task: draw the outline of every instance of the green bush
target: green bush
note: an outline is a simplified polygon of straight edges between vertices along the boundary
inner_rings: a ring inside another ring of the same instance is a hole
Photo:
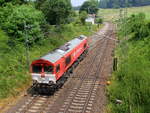
[[[103,19],[101,18],[96,18],[96,23],[101,24],[103,23]]]
[[[69,19],[71,14],[72,14],[72,9],[70,0],[46,0],[45,2],[44,0],[42,4],[41,2],[40,9],[44,14],[48,23],[52,25],[58,25],[62,24],[69,23]]]
[[[85,1],[81,7],[79,13],[80,13],[84,11],[85,11],[89,14],[97,14],[98,10],[98,1],[96,0],[88,0],[90,1]]]
[[[36,42],[42,38],[43,38],[43,34],[41,28],[41,24],[45,23],[44,22],[44,17],[42,13],[34,8],[33,6],[29,5],[20,5],[14,6],[10,4],[7,5],[7,6],[0,8],[0,19],[1,17],[0,24],[1,28],[10,36],[9,41],[11,43],[17,41],[24,43],[27,37],[28,39],[30,44],[34,44],[32,43]],[[25,35],[28,34],[27,36]]]
[[[3,53],[4,53],[8,51],[9,51],[10,48],[9,47],[7,43],[8,41],[8,35],[7,37],[6,33],[4,33],[0,28],[0,52],[1,50],[0,56],[2,52]]]
[[[140,39],[148,37],[150,34],[150,30],[149,30],[150,28],[148,24],[150,23],[148,22],[146,22],[145,15],[144,13],[140,13],[136,15],[132,15],[132,16],[128,18],[123,20],[124,24],[121,25],[122,30],[121,28],[120,31],[124,36],[126,32],[126,34],[132,34],[132,39],[130,40],[140,40]],[[124,21],[128,20],[127,21],[127,22]]]
[[[22,4],[26,2],[26,0],[0,0],[0,6],[4,6],[8,3],[17,4]]]
[[[88,16],[87,12],[86,11],[82,11],[82,13],[81,11],[79,17],[82,24],[85,25],[85,20]]]

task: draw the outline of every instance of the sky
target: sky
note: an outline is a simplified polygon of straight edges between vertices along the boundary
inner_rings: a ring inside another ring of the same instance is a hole
[[[87,0],[71,0],[72,4],[72,6],[81,6],[83,3],[84,2]]]

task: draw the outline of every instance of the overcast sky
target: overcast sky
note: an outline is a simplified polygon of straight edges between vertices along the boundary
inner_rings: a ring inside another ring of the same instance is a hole
[[[72,4],[72,6],[81,6],[82,5],[84,1],[87,1],[85,0],[71,0]]]

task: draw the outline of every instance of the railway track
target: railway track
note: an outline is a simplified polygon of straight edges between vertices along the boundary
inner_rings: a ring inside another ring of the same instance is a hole
[[[96,95],[96,91],[99,85],[99,80],[96,78],[98,77],[101,70],[102,69],[98,67],[101,67],[105,54],[102,54],[103,53],[106,51],[107,47],[107,44],[108,42],[105,38],[104,41],[103,46],[97,47],[97,50],[95,55],[91,60],[91,64],[88,65],[88,67],[83,75],[83,76],[80,77],[80,83],[75,87],[74,88],[70,93],[68,97],[65,101],[63,106],[61,108],[59,112],[60,113],[91,113],[93,103],[95,99]],[[99,51],[99,49],[102,49],[103,51]],[[89,79],[90,76],[92,76],[93,77]],[[94,74],[92,73],[89,72],[94,72]],[[98,52],[101,52],[101,54],[100,53]]]
[[[59,104],[59,99],[60,95],[65,94],[65,90],[63,88],[61,89],[53,95],[36,95],[30,96],[30,95],[17,106],[12,109],[11,109],[6,113],[92,113],[92,108],[94,101],[96,98],[96,93],[97,89],[99,86],[99,77],[102,70],[102,68],[100,68],[102,65],[107,51],[106,51],[108,47],[109,41],[105,36],[110,36],[111,38],[112,33],[109,31],[107,31],[104,36],[97,40],[96,44],[89,45],[93,48],[89,51],[88,57],[85,62],[86,63],[81,64],[85,68],[81,69],[76,69],[77,71],[71,75],[70,79],[69,81],[73,81],[77,84],[75,85],[69,82],[65,84],[70,84],[70,89],[67,89],[66,95],[63,99],[63,102]]]

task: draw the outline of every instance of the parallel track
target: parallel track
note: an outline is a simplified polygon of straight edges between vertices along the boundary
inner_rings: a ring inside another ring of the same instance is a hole
[[[99,45],[97,46],[97,50],[95,56],[93,55],[95,57],[92,57],[91,62],[91,64],[87,64],[88,66],[88,67],[83,75],[80,79],[81,80],[77,87],[76,87],[71,91],[69,96],[68,97],[65,101],[64,104],[60,110],[59,113],[78,113],[76,112],[83,113],[91,113],[92,107],[92,105],[94,101],[96,95],[96,91],[98,87],[99,83],[98,79],[97,78],[102,69],[100,68],[103,62],[103,60],[105,56],[105,54],[104,54],[107,48],[108,40],[104,39],[104,41],[103,46]],[[89,73],[94,71],[95,72],[93,76],[93,73],[92,75]],[[92,76],[91,79],[89,79],[90,75]],[[102,54],[98,53],[101,52]],[[99,50],[102,49],[102,51]],[[99,60],[99,61],[96,60],[100,59]]]
[[[104,37],[100,39],[93,45],[91,45],[92,49],[88,52],[93,55],[89,55],[89,59],[87,60],[85,68],[83,70],[78,70],[76,73],[76,75],[72,74],[74,75],[69,79],[75,79],[76,77],[80,80],[78,84],[72,89],[71,90],[68,97],[64,100],[64,105],[57,111],[60,113],[78,113],[76,112],[83,113],[91,113],[93,103],[96,95],[96,91],[99,85],[99,80],[98,80],[100,72],[103,70],[100,68],[103,63],[103,59],[105,58],[105,53],[107,49],[108,43],[109,41],[105,36],[110,36],[111,38],[112,33],[108,33],[111,31],[107,32],[106,33]],[[53,105],[59,96],[60,95],[59,92],[56,92],[53,97],[49,96],[45,96],[39,95],[29,96],[29,97],[24,103],[24,104],[17,108],[14,113],[53,113],[50,111],[53,106]],[[82,76],[79,76],[78,73],[80,74],[81,71],[83,72]],[[10,112],[8,113],[12,113],[14,112]]]

